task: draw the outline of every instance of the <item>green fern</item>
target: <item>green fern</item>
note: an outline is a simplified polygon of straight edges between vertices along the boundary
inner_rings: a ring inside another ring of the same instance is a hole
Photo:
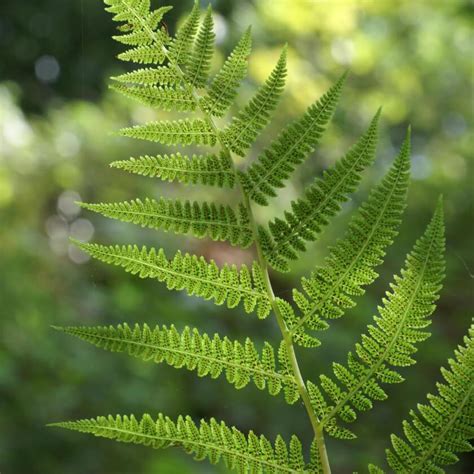
[[[241,156],[245,156],[245,153],[262,130],[269,123],[273,110],[274,110],[283,91],[286,74],[286,65],[287,49],[285,47],[281,54],[277,64],[264,85],[259,89],[255,95],[241,112],[233,118],[231,124],[221,133],[221,139],[227,148]]]
[[[330,90],[319,100],[308,109],[302,118],[292,123],[284,129],[273,143],[260,156],[257,161],[251,164],[247,171],[239,173],[243,188],[251,199],[261,205],[267,205],[267,196],[276,197],[276,188],[281,188],[295,168],[299,164],[311,153],[319,142],[325,127],[333,113],[343,85],[346,75],[345,73]]]
[[[353,298],[364,293],[363,287],[373,282],[377,275],[373,268],[381,264],[387,246],[391,244],[399,226],[405,205],[409,173],[409,134],[399,155],[382,181],[371,193],[369,199],[362,205],[349,224],[349,228],[344,238],[338,241],[336,246],[332,248],[324,266],[317,268],[309,278],[302,278],[302,285],[306,296],[296,289],[293,290],[293,298],[302,313],[301,319],[292,321],[289,325],[290,329],[295,336],[306,330],[328,329],[328,325],[323,319],[332,319],[341,317],[344,313],[344,309],[353,307],[355,303]]]
[[[144,202],[138,199],[127,202],[104,204],[94,204],[80,203],[81,207],[100,213],[105,216],[151,228],[169,230],[182,234],[191,233],[197,238],[209,237],[214,240],[227,240],[233,245],[238,245],[246,249],[253,241],[253,235],[247,210],[243,204],[239,204],[237,213],[232,207],[220,205],[204,203],[166,199],[162,198],[158,201],[146,198]]]
[[[346,73],[297,120],[289,123],[255,160],[250,159],[238,170],[233,155],[245,157],[269,122],[283,92],[286,75],[286,46],[268,79],[226,126],[216,122],[215,117],[223,117],[235,103],[239,86],[246,75],[251,46],[250,28],[246,30],[214,78],[209,75],[215,39],[211,6],[202,15],[197,1],[173,38],[160,23],[170,7],[151,8],[151,0],[104,0],[108,10],[121,25],[115,39],[127,48],[118,58],[140,64],[153,64],[114,76],[114,91],[154,108],[191,114],[179,120],[159,120],[122,129],[121,135],[168,145],[213,147],[200,155],[177,152],[119,160],[110,164],[113,168],[174,183],[226,187],[231,205],[209,200],[203,202],[163,198],[80,205],[84,208],[121,221],[170,232],[221,241],[243,248],[255,247],[252,267],[223,264],[220,268],[214,261],[179,251],[169,260],[164,249],[73,242],[97,260],[124,268],[126,272],[163,282],[169,290],[180,290],[230,308],[239,307],[263,320],[273,311],[281,334],[276,343],[264,341],[260,350],[249,337],[242,342],[187,326],[180,332],[173,326],[139,326],[69,327],[57,329],[105,349],[177,368],[186,368],[200,377],[224,378],[238,390],[251,383],[272,395],[282,394],[289,405],[301,399],[313,431],[307,463],[297,436],[292,436],[288,446],[278,434],[274,444],[250,431],[248,435],[213,419],[196,424],[189,416],[179,416],[176,422],[160,414],[156,420],[145,414],[139,421],[133,416],[101,417],[52,425],[122,441],[158,448],[179,446],[199,460],[207,459],[214,464],[222,459],[228,468],[243,473],[331,473],[324,434],[348,440],[356,435],[344,425],[388,396],[382,385],[404,381],[397,368],[411,365],[419,342],[425,341],[444,273],[444,225],[441,199],[423,236],[417,241],[368,330],[348,356],[346,364],[332,363],[333,376],[320,375],[318,383],[304,381],[294,346],[316,349],[322,343],[314,333],[328,329],[330,320],[342,317],[378,276],[376,272],[398,231],[406,204],[409,175],[410,131],[390,169],[354,214],[342,239],[337,241],[322,264],[301,280],[301,289],[292,289],[292,301],[275,295],[268,267],[287,272],[291,263],[315,240],[360,183],[363,171],[374,162],[380,110],[376,114],[366,132],[344,156],[312,183],[284,214],[265,225],[255,218],[254,205],[266,205],[297,169],[316,149],[339,101]],[[439,386],[439,396],[429,396],[429,405],[421,405],[402,426],[408,441],[392,436],[393,448],[387,451],[388,464],[397,472],[445,472],[440,467],[457,461],[456,453],[470,450],[474,429],[473,383],[474,361],[474,325],[449,370],[442,370],[447,383]],[[380,467],[369,465],[369,473],[384,473]]]
[[[286,401],[291,404],[300,397],[288,361],[285,345],[278,351],[280,368],[276,365],[274,349],[268,342],[264,342],[261,356],[257,351],[253,342],[248,337],[243,344],[238,341],[231,341],[227,337],[221,338],[217,333],[211,338],[206,334],[200,334],[198,329],[186,327],[180,334],[173,325],[169,328],[156,326],[152,331],[146,324],[141,328],[138,324],[132,329],[125,323],[116,328],[112,326],[106,327],[70,327],[58,329],[102,348],[115,352],[128,352],[128,354],[146,361],[163,362],[176,368],[184,367],[189,370],[195,370],[200,377],[209,376],[215,379],[225,371],[226,379],[238,389],[245,387],[251,380],[260,391],[266,388],[271,395],[278,395],[283,388]]]
[[[201,100],[201,106],[209,115],[218,117],[223,116],[228,109],[232,104],[237,94],[237,90],[240,83],[247,74],[247,62],[251,49],[251,30],[248,28],[213,80],[211,85],[206,94]]]
[[[259,236],[263,251],[269,263],[276,269],[280,271],[289,271],[288,259],[297,260],[298,253],[306,250],[305,241],[315,241],[322,228],[328,223],[328,219],[336,214],[340,209],[339,203],[346,201],[349,193],[353,192],[360,181],[362,171],[374,161],[377,129],[380,112],[378,110],[368,130],[361,138],[335,166],[325,171],[323,178],[319,178],[306,190],[303,198],[291,203],[291,211],[286,211],[283,219],[277,218],[269,224],[269,232],[263,227],[259,227]]]
[[[314,406],[322,425],[330,435],[341,438],[350,438],[354,435],[345,428],[336,426],[335,416],[346,422],[355,421],[356,411],[365,411],[372,408],[372,400],[385,400],[387,395],[379,383],[400,383],[404,378],[391,367],[404,367],[416,363],[411,355],[417,351],[416,344],[427,339],[430,333],[422,330],[431,324],[429,317],[435,308],[434,304],[438,297],[444,275],[444,232],[441,199],[433,218],[422,237],[417,241],[412,251],[407,257],[405,267],[391,286],[392,290],[384,301],[384,306],[379,308],[380,315],[374,318],[375,325],[368,326],[368,334],[364,334],[360,343],[356,344],[355,354],[349,352],[347,366],[336,363],[332,364],[336,381],[324,375],[320,375],[320,387],[310,384],[310,392]],[[329,397],[330,403],[325,402],[324,393]]]
[[[455,464],[459,459],[455,453],[460,453],[472,451],[473,447],[469,441],[474,437],[474,325],[470,326],[468,335],[464,337],[464,346],[459,346],[455,353],[455,359],[448,359],[449,369],[442,368],[441,371],[446,383],[437,383],[438,395],[429,394],[427,398],[428,404],[424,405],[417,405],[417,409],[410,411],[411,421],[404,420],[402,424],[406,441],[395,435],[391,437],[392,449],[386,449],[387,461],[391,468],[399,473],[444,472],[442,466]],[[371,472],[384,472],[379,468],[370,465]]]
[[[214,465],[222,459],[228,468],[242,473],[247,472],[306,473],[301,444],[296,436],[292,436],[289,447],[279,435],[273,446],[265,436],[256,436],[252,431],[246,436],[234,427],[230,428],[223,422],[218,422],[212,418],[208,422],[204,420],[197,426],[189,416],[185,417],[180,416],[176,422],[160,413],[155,421],[150,415],[146,414],[139,421],[133,416],[99,417],[95,419],[80,420],[73,422],[56,423],[49,425],[92,434],[128,443],[141,444],[157,449],[175,446],[180,446],[197,460],[208,459]]]
[[[235,308],[242,300],[245,310],[249,313],[256,309],[259,318],[266,318],[270,311],[270,302],[264,284],[262,270],[255,261],[251,271],[243,264],[239,270],[235,265],[219,268],[214,261],[208,262],[203,258],[178,251],[172,260],[168,260],[163,249],[157,251],[153,248],[149,250],[145,247],[139,249],[136,245],[120,246],[110,246],[82,243],[74,241],[79,247],[93,257],[103,262],[122,267],[128,272],[143,278],[155,278],[162,282],[166,283],[168,289],[186,290],[189,295],[196,295],[208,300],[212,299],[218,305],[226,303],[229,308]]]
[[[166,181],[177,181],[184,184],[193,184],[214,185],[220,187],[234,187],[235,183],[235,175],[232,164],[227,155],[222,153],[218,155],[211,154],[207,155],[201,155],[189,157],[177,153],[169,155],[159,155],[155,157],[148,156],[144,156],[137,159],[122,160],[111,163],[111,167],[123,170],[140,175],[159,178]]]

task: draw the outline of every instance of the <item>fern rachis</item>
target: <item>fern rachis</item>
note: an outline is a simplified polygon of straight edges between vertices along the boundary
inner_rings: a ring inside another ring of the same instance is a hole
[[[156,420],[145,414],[139,420],[133,416],[101,417],[54,425],[122,441],[160,448],[179,446],[199,460],[207,458],[213,464],[223,459],[228,468],[243,472],[330,473],[330,465],[323,434],[346,439],[356,436],[337,421],[353,422],[357,411],[370,410],[373,401],[388,398],[380,384],[403,382],[402,376],[391,367],[412,365],[416,344],[425,340],[444,272],[444,231],[441,201],[425,233],[415,245],[368,331],[348,356],[347,365],[333,363],[334,379],[321,374],[319,384],[303,378],[294,345],[315,349],[321,343],[311,332],[328,329],[327,320],[341,316],[376,278],[375,268],[381,264],[386,250],[397,234],[405,204],[409,170],[409,135],[388,173],[356,212],[343,239],[331,248],[325,263],[302,281],[303,290],[293,290],[293,304],[274,295],[268,268],[283,272],[315,240],[360,182],[363,170],[374,162],[380,110],[360,140],[335,165],[315,181],[283,216],[264,225],[255,219],[252,204],[266,205],[296,169],[315,149],[335,109],[346,74],[299,118],[286,126],[266,150],[244,169],[237,169],[233,154],[244,156],[269,122],[283,90],[287,56],[286,46],[271,74],[245,107],[221,130],[213,117],[222,117],[233,103],[246,72],[252,37],[248,28],[213,80],[208,77],[214,46],[212,10],[209,6],[202,20],[198,2],[173,38],[159,25],[169,6],[152,10],[150,0],[105,0],[109,12],[123,25],[115,39],[130,48],[119,56],[121,60],[151,65],[114,77],[116,92],[155,108],[193,113],[191,118],[153,122],[121,130],[122,135],[172,145],[207,145],[217,148],[210,154],[145,156],[113,162],[114,168],[187,185],[225,186],[241,193],[236,205],[147,198],[115,203],[81,204],[86,208],[112,218],[146,227],[229,242],[243,248],[254,245],[257,259],[249,266],[222,265],[179,251],[169,260],[163,248],[75,243],[94,257],[144,278],[155,278],[169,289],[180,290],[235,309],[241,302],[246,312],[263,319],[273,312],[282,335],[278,347],[264,340],[261,351],[249,337],[243,342],[215,334],[212,338],[198,329],[148,326],[68,327],[60,330],[105,349],[178,368],[184,368],[214,379],[225,373],[227,381],[239,389],[253,382],[257,388],[275,396],[283,391],[286,403],[292,404],[301,398],[314,432],[309,461],[298,438],[294,434],[288,444],[278,435],[274,443],[250,431],[247,435],[212,418],[197,424],[188,416],[172,420],[161,413]],[[388,464],[398,472],[424,472],[457,459],[453,452],[470,449],[471,430],[459,418],[472,424],[472,329],[466,346],[457,353],[457,362],[450,361],[452,372],[443,371],[447,384],[439,387],[440,397],[430,397],[431,407],[419,408],[421,415],[412,414],[413,426],[405,422],[404,430],[413,447],[396,437],[392,437],[394,452],[387,450]],[[384,472],[370,464],[370,472]]]

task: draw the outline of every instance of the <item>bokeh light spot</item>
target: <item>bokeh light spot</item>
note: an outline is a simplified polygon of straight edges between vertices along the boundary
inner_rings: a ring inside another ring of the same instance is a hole
[[[36,60],[35,65],[35,74],[38,79],[39,80],[44,83],[54,83],[58,78],[60,74],[60,66],[57,60],[54,56],[44,55]]]

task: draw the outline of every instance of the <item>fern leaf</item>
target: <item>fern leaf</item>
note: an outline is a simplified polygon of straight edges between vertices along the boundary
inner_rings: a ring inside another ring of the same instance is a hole
[[[403,420],[403,429],[406,440],[395,435],[391,436],[392,448],[386,450],[387,460],[391,468],[398,472],[408,473],[435,472],[444,472],[442,466],[451,465],[457,462],[458,458],[455,453],[472,451],[473,447],[469,440],[474,439],[474,325],[471,325],[468,334],[464,339],[464,346],[459,346],[455,353],[455,358],[448,361],[449,369],[442,368],[441,372],[446,383],[437,383],[438,394],[434,395],[429,394],[427,398],[428,403],[424,405],[417,405],[417,410],[410,410],[411,421]]]
[[[370,285],[378,275],[373,269],[382,263],[386,248],[391,244],[400,224],[406,201],[409,173],[410,138],[408,134],[400,153],[389,171],[381,182],[371,193],[367,200],[352,219],[344,239],[339,240],[336,246],[332,248],[324,266],[317,268],[310,278],[302,278],[302,284],[306,296],[297,290],[293,290],[293,298],[302,313],[301,319],[294,322],[295,336],[303,329],[320,329],[322,319],[330,319],[342,317],[345,309],[355,306],[354,297],[364,294],[363,286]]]
[[[177,64],[184,64],[186,63],[198,28],[200,13],[198,1],[195,1],[192,10],[182,25],[178,30],[175,38],[172,42],[169,48],[169,55],[172,61],[173,61]]]
[[[216,74],[208,91],[208,95],[203,98],[200,105],[212,116],[223,116],[234,101],[240,83],[247,74],[248,59],[251,49],[251,31],[249,27],[243,35],[234,49],[224,63],[220,71]]]
[[[202,203],[161,198],[157,200],[146,198],[144,202],[139,199],[116,203],[104,203],[94,204],[80,203],[80,206],[108,217],[154,229],[161,229],[181,234],[190,233],[198,238],[208,237],[214,240],[229,241],[232,245],[247,248],[253,241],[253,235],[247,210],[243,204],[239,204],[238,213],[230,206]]]
[[[313,152],[321,137],[327,124],[332,116],[340,94],[346,75],[344,74],[319,100],[309,107],[305,114],[299,119],[289,124],[249,168],[244,172],[240,172],[240,179],[245,190],[251,199],[261,205],[268,205],[268,197],[276,197],[276,188],[281,188],[294,170],[309,154]]]
[[[252,381],[259,390],[267,389],[270,394],[275,396],[288,386],[291,393],[297,390],[294,378],[289,367],[278,367],[273,347],[266,341],[260,355],[252,342],[248,337],[243,344],[237,340],[231,341],[226,337],[222,338],[216,333],[211,339],[206,333],[202,334],[195,328],[186,327],[181,333],[173,326],[157,326],[152,330],[146,324],[141,327],[137,324],[132,328],[124,324],[116,327],[77,327],[55,328],[112,352],[125,352],[132,356],[157,363],[165,363],[176,368],[185,368],[191,371],[196,371],[199,377],[209,376],[214,379],[225,373],[227,381],[238,389],[244,388]],[[287,402],[293,403],[297,400],[292,397]]]
[[[226,264],[220,269],[213,260],[207,262],[203,257],[177,252],[172,260],[167,259],[163,249],[156,251],[153,247],[148,251],[146,247],[139,249],[136,245],[120,246],[107,246],[72,241],[80,248],[98,260],[124,268],[126,272],[139,275],[140,278],[155,278],[165,283],[170,290],[186,290],[189,295],[196,295],[208,300],[212,300],[218,305],[226,303],[229,308],[236,307],[242,300],[246,312],[251,313],[255,308],[259,318],[266,318],[270,311],[270,302],[264,284],[261,268],[254,262],[251,273],[245,264],[239,269],[234,265],[230,266]]]
[[[349,353],[347,365],[333,363],[334,380],[323,375],[319,378],[321,389],[316,386],[312,387],[313,404],[323,426],[330,435],[341,437],[346,437],[348,429],[336,426],[336,414],[342,421],[351,422],[356,418],[356,412],[371,409],[373,400],[383,400],[388,397],[379,383],[397,383],[403,381],[401,375],[390,367],[407,366],[416,363],[410,355],[417,351],[416,344],[428,338],[430,333],[422,330],[431,324],[430,317],[434,310],[434,303],[438,298],[444,273],[444,230],[442,206],[440,201],[432,219],[424,234],[416,243],[412,251],[407,257],[404,269],[391,286],[392,290],[383,301],[385,306],[379,308],[379,316],[374,318],[375,325],[369,325],[367,334],[363,335],[361,343],[356,344],[355,354]],[[329,402],[324,398],[323,393],[327,395]]]
[[[245,156],[246,150],[250,147],[264,127],[269,123],[272,113],[277,105],[284,88],[287,71],[286,67],[287,49],[285,46],[275,67],[267,80],[250,101],[232,120],[231,124],[222,132],[221,137],[224,144],[231,150],[241,156]]]
[[[171,86],[175,86],[179,84],[181,80],[177,75],[175,71],[167,66],[160,66],[155,68],[143,68],[119,75],[111,77],[111,79],[117,82],[125,84],[152,85]]]
[[[127,97],[149,106],[159,108],[166,111],[195,111],[197,104],[190,92],[184,89],[177,89],[166,87],[152,85],[136,86],[130,86],[123,84],[109,86],[111,89]]]
[[[205,86],[207,82],[213,53],[215,35],[213,31],[214,25],[213,26],[212,10],[211,5],[209,5],[202,24],[199,31],[193,51],[189,58],[186,72],[187,82],[191,85],[199,88]]]
[[[304,460],[300,441],[296,436],[292,436],[289,448],[281,437],[277,436],[274,446],[262,434],[259,438],[251,430],[247,436],[234,427],[230,428],[222,420],[219,424],[213,417],[209,421],[201,420],[197,426],[190,417],[179,416],[176,422],[160,413],[155,421],[146,413],[139,421],[133,416],[112,416],[49,424],[49,426],[64,428],[115,440],[121,442],[140,444],[157,449],[179,446],[186,452],[193,455],[196,460],[207,459],[213,464],[223,461],[228,469],[235,470],[241,473],[251,472],[304,473]]]
[[[337,162],[335,166],[325,171],[322,178],[318,178],[306,191],[304,197],[292,202],[290,211],[286,211],[283,219],[277,218],[269,224],[269,232],[263,227],[258,228],[263,251],[269,262],[278,271],[289,271],[288,260],[293,260],[297,258],[298,253],[306,250],[305,241],[315,241],[330,217],[334,216],[341,208],[340,203],[347,200],[347,195],[355,190],[361,178],[361,173],[374,159],[380,110],[379,110],[372,121],[368,130],[343,158]]]
[[[144,45],[133,48],[121,53],[117,56],[119,60],[141,64],[161,64],[165,61],[166,57],[163,51],[154,46]]]
[[[165,46],[169,43],[169,38],[165,30],[157,29],[163,17],[173,7],[165,6],[152,11],[150,9],[150,3],[147,1],[129,1],[120,0],[108,3],[109,7],[105,9],[114,15],[113,20],[126,23],[119,29],[123,34],[112,37],[117,41],[134,47],[118,55],[118,59],[143,64],[160,64],[166,59],[165,52]]]
[[[235,181],[235,174],[233,170],[232,164],[225,153],[218,155],[201,155],[189,157],[177,153],[172,155],[143,156],[136,159],[122,160],[111,163],[111,167],[124,170],[133,173],[145,176],[156,177],[166,181],[177,181],[184,184],[194,184],[213,185],[221,187],[234,187]]]
[[[183,145],[215,145],[217,137],[214,131],[207,121],[202,119],[183,119],[185,120],[167,121],[158,121],[121,129],[119,133],[123,136],[157,142],[168,145],[182,144]]]

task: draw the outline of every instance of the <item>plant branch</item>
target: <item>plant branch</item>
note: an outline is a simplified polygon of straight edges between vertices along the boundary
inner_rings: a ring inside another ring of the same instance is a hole
[[[201,105],[201,97],[193,86],[189,85],[183,70],[170,56],[168,49],[163,45],[154,32],[143,20],[134,8],[124,2],[137,19],[143,26],[155,44],[160,47],[171,65],[178,75],[187,86],[198,107],[212,128],[223,151],[231,159],[236,177],[251,224],[257,253],[258,262],[262,269],[267,293],[285,344],[299,393],[302,399],[313,429],[320,457],[322,468],[324,474],[330,474],[331,471],[324,439],[323,428],[312,406],[309,395],[300,370],[293,343],[290,332],[287,327],[283,317],[277,305],[271,281],[268,270],[268,264],[264,256],[258,239],[257,226],[250,201],[249,197],[243,187],[235,168],[235,164],[232,158],[232,153],[220,138],[219,129],[212,117]]]

